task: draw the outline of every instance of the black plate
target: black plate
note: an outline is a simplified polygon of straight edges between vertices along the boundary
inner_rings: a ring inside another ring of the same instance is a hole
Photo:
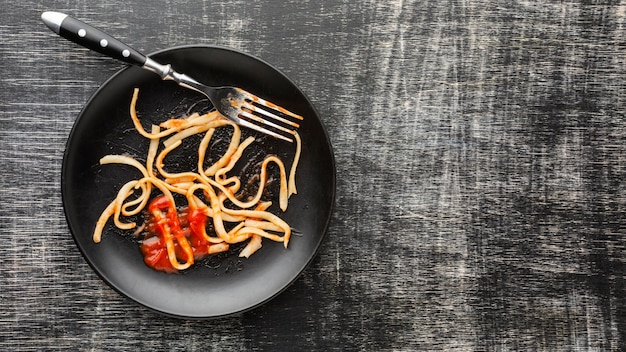
[[[127,67],[108,80],[92,97],[79,115],[68,140],[64,157],[62,175],[62,191],[64,208],[71,233],[86,260],[104,281],[119,292],[142,305],[167,315],[189,318],[205,318],[229,315],[253,308],[275,297],[298,277],[315,255],[323,239],[330,219],[335,193],[335,164],[329,139],[317,113],[305,95],[284,75],[263,61],[230,49],[210,46],[189,46],[165,50],[151,55],[157,61],[171,64],[177,71],[185,73],[209,85],[232,85],[241,87],[305,117],[299,131],[303,143],[297,178],[298,194],[291,197],[287,212],[279,215],[302,235],[292,237],[287,250],[281,244],[264,239],[262,248],[248,259],[238,257],[238,251],[217,255],[180,274],[166,274],[152,270],[145,265],[137,244],[130,234],[117,230],[110,223],[105,229],[101,243],[93,244],[92,235],[97,218],[124,183],[139,176],[132,168],[119,165],[99,165],[99,159],[106,154],[129,154],[144,162],[148,143],[134,129],[128,113],[133,88],[140,87],[140,94],[137,108],[143,121],[162,121],[174,114],[206,108],[208,103],[198,94],[180,87],[138,67]],[[293,145],[273,138],[261,137],[265,146],[280,154],[293,153]],[[196,155],[189,154],[189,158],[182,157],[174,162],[181,167],[193,167]]]

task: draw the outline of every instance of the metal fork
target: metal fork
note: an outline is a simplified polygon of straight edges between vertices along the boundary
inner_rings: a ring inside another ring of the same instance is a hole
[[[63,37],[78,44],[108,56],[130,64],[138,66],[158,74],[164,80],[173,80],[182,86],[204,94],[221,114],[238,124],[293,143],[292,137],[299,125],[296,121],[304,118],[300,115],[296,114],[237,87],[209,87],[184,74],[174,71],[169,64],[164,65],[157,62],[120,41],[97,29],[63,13],[47,11],[41,15],[42,21],[53,31]]]

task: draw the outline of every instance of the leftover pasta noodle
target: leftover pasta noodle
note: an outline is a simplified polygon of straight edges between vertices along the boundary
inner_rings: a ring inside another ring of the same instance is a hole
[[[100,243],[106,225],[112,218],[115,226],[122,230],[134,230],[135,234],[144,234],[140,248],[146,264],[154,269],[166,272],[176,272],[187,269],[200,259],[208,255],[228,251],[231,245],[247,241],[239,256],[248,257],[260,249],[264,239],[280,242],[287,248],[292,232],[291,227],[282,219],[268,210],[272,203],[263,199],[264,190],[268,184],[268,166],[273,163],[279,171],[279,207],[282,212],[286,212],[290,196],[297,193],[295,177],[301,151],[301,138],[294,131],[295,149],[288,173],[284,162],[277,155],[267,155],[261,163],[256,193],[244,201],[238,194],[245,188],[240,177],[229,174],[249,146],[255,141],[254,137],[243,139],[240,127],[214,110],[202,115],[195,113],[183,118],[173,118],[152,127],[149,132],[145,130],[137,114],[136,108],[139,90],[135,88],[130,106],[130,115],[137,132],[150,141],[145,164],[128,155],[107,155],[101,158],[100,165],[121,164],[130,166],[138,170],[141,176],[124,184],[97,220],[93,234],[93,242]],[[199,134],[204,134],[197,148],[198,159],[196,169],[183,172],[171,172],[166,169],[165,158],[187,138]],[[232,134],[226,150],[217,160],[206,168],[205,163],[211,140],[216,129],[232,127]],[[140,226],[128,219],[142,213],[148,212],[148,219]],[[177,204],[181,199],[186,200],[186,204]]]

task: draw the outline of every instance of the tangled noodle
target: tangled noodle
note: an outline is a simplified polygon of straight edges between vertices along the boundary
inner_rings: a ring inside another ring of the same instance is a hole
[[[287,210],[289,197],[296,193],[295,176],[301,150],[301,139],[295,134],[296,148],[288,175],[282,160],[274,155],[269,155],[262,161],[256,194],[245,202],[235,195],[241,190],[241,179],[229,174],[248,146],[255,142],[253,136],[241,141],[241,132],[238,125],[214,111],[201,115],[195,113],[185,118],[171,118],[158,126],[153,125],[149,133],[144,129],[137,115],[136,107],[139,91],[135,88],[130,107],[130,115],[136,130],[150,141],[145,165],[126,155],[107,155],[100,159],[100,164],[123,164],[135,167],[143,177],[128,182],[120,188],[115,199],[104,210],[96,223],[92,241],[99,244],[105,226],[112,217],[116,227],[123,230],[137,229],[137,233],[142,231],[145,224],[138,228],[135,222],[124,222],[123,218],[133,216],[147,209],[156,228],[157,235],[149,236],[143,241],[142,249],[146,263],[153,264],[160,261],[162,268],[152,265],[155,269],[173,272],[189,268],[199,258],[205,255],[227,251],[230,244],[249,241],[239,255],[247,258],[259,249],[263,238],[282,243],[287,247],[291,236],[291,228],[285,221],[267,210],[272,203],[261,199],[267,183],[269,163],[275,164],[280,172],[279,207],[283,212]],[[197,170],[177,173],[167,172],[165,162],[166,156],[180,146],[185,138],[203,133],[204,137],[199,144]],[[227,150],[217,161],[205,168],[205,160],[211,139],[216,129],[229,126],[233,131]],[[186,208],[188,229],[183,228],[174,195],[180,193],[187,201]],[[214,234],[207,234],[207,221],[212,221]],[[224,206],[227,199],[235,208]],[[161,193],[156,197],[152,196],[155,190]]]

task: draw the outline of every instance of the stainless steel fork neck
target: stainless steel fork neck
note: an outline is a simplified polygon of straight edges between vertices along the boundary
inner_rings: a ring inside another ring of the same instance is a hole
[[[155,61],[147,56],[146,61],[142,67],[157,74],[164,80],[172,80],[176,82],[180,85],[200,92],[204,92],[199,88],[203,86],[198,82],[190,77],[184,74],[179,73],[173,70],[170,64],[163,65]]]

